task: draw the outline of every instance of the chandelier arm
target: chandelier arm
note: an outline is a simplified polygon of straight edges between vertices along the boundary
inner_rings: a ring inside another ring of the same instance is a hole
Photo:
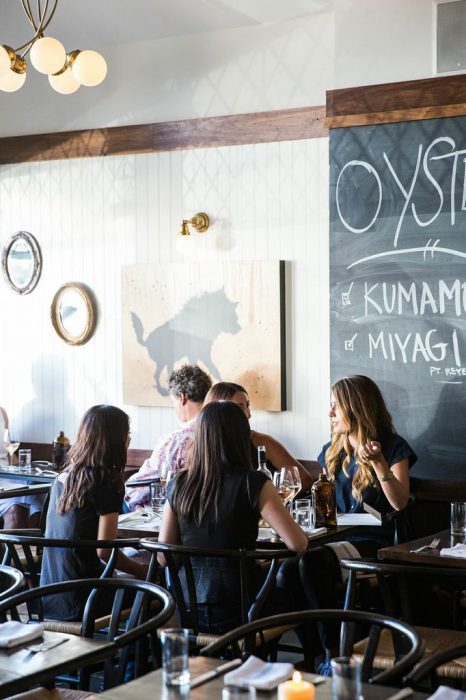
[[[38,13],[39,19],[39,25],[36,24],[35,18],[30,6],[30,0],[21,0],[24,10],[30,22],[35,29],[35,33],[33,37],[22,45],[15,49],[15,52],[20,52],[22,49],[26,49],[21,56],[23,59],[28,53],[37,39],[42,34],[49,24],[53,17],[59,0],[55,0],[53,6],[47,19],[46,20],[48,10],[49,0],[45,0],[45,4],[42,12],[41,0],[37,0]]]

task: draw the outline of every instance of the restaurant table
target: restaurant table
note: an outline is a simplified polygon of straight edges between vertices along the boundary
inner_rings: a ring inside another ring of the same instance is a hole
[[[26,481],[33,483],[38,483],[51,484],[59,473],[47,474],[39,473],[44,470],[32,467],[31,472],[21,472],[16,469],[12,469],[5,466],[0,466],[0,479],[9,479],[19,481]]]
[[[450,534],[450,530],[444,530],[425,537],[414,540],[401,544],[379,549],[378,556],[382,561],[402,562],[419,565],[428,565],[457,568],[466,568],[466,559],[442,556],[440,554],[441,548],[449,548],[458,543],[465,543],[464,537],[457,537]],[[417,554],[411,551],[426,545],[430,544],[434,538],[440,538],[440,543],[436,549],[429,549]]]
[[[13,498],[13,497],[38,495],[48,493],[52,484],[25,484],[23,485],[19,485],[14,488],[8,488],[2,489],[0,486],[0,499]]]
[[[99,694],[96,698],[108,700],[141,700],[141,698],[151,698],[151,700],[183,700],[189,696],[189,700],[220,700],[224,685],[223,676],[218,677],[190,690],[189,685],[180,689],[170,688],[163,684],[162,670],[157,670],[149,673],[133,681]],[[387,700],[398,690],[390,687],[376,686],[368,684],[363,684],[362,691],[363,700]],[[200,657],[190,659],[190,670],[192,678],[213,669],[225,661]],[[332,700],[332,678],[326,678],[325,682],[316,686],[316,700]],[[277,690],[272,690],[265,692],[257,691],[257,698],[263,698],[263,700],[277,700]],[[424,693],[415,693],[409,697],[413,700],[422,700],[429,697]],[[304,673],[303,677],[307,680],[315,679],[317,675]]]
[[[25,691],[34,685],[54,680],[55,676],[77,670],[91,663],[99,662],[109,657],[116,646],[114,642],[87,638],[62,633],[45,631],[43,637],[10,649],[0,648],[0,699]],[[67,641],[45,652],[31,653],[25,647],[42,642],[46,642],[64,637]]]

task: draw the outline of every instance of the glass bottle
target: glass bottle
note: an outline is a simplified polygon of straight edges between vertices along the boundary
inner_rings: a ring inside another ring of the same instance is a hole
[[[70,443],[69,439],[65,436],[64,431],[60,431],[58,437],[54,440],[53,445],[53,460],[55,465],[57,469],[60,469],[63,465],[65,461],[67,453],[70,447]]]
[[[334,483],[328,480],[326,473],[324,471],[319,475],[319,479],[313,484],[311,491],[312,495],[312,501],[315,512],[315,527],[324,527],[333,528],[337,526],[336,507],[336,495]]]
[[[260,471],[266,475],[266,477],[272,480],[272,474],[267,466],[266,455],[266,450],[265,446],[258,446],[257,450],[258,460],[258,471]]]

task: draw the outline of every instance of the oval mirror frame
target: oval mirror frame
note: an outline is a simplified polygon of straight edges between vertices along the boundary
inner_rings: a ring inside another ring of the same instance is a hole
[[[87,342],[92,336],[94,332],[96,324],[96,305],[94,297],[90,289],[81,283],[71,282],[61,286],[54,296],[51,307],[51,318],[53,326],[58,335],[67,343],[71,345],[81,345]],[[79,328],[74,333],[70,328],[70,324],[67,324],[62,315],[61,310],[67,296],[70,299],[77,299],[78,303],[82,302],[82,306],[79,312],[84,315],[84,319]]]
[[[42,259],[39,245],[33,235],[25,231],[18,231],[12,235],[5,245],[2,252],[2,268],[4,277],[7,283],[14,292],[23,295],[32,292],[39,280],[42,268]],[[13,278],[10,269],[9,261],[15,246],[19,241],[30,249],[32,258],[32,269],[26,284],[21,284]]]

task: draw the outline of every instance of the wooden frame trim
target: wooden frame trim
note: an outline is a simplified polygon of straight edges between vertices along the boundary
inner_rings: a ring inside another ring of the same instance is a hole
[[[325,124],[328,128],[333,128],[416,120],[466,115],[466,74],[425,79],[327,91],[326,117]]]
[[[324,125],[325,107],[320,106],[197,119],[86,130],[19,136],[0,138],[0,164],[9,164],[25,162],[118,155],[250,144],[325,137],[329,133]]]

